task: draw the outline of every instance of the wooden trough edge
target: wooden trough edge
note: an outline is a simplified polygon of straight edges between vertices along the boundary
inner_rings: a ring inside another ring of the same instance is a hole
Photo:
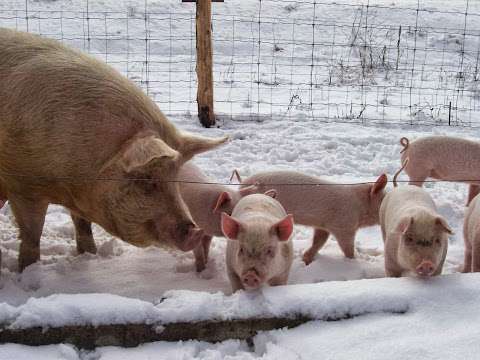
[[[100,346],[134,347],[143,343],[159,341],[169,341],[174,342],[179,341],[194,340],[210,342],[218,342],[230,339],[246,340],[253,337],[260,331],[265,331],[283,328],[293,328],[312,320],[308,317],[301,316],[293,318],[281,317],[275,318],[241,319],[218,321],[204,321],[188,323],[183,322],[160,325],[138,324],[126,324],[69,326],[44,328],[36,327],[21,329],[15,329],[3,328],[0,332],[0,343],[14,343],[33,346],[66,343],[74,345],[78,348],[90,350]]]
[[[135,324],[86,325],[55,327],[34,327],[22,329],[11,329],[4,325],[0,330],[0,344],[7,343],[14,343],[32,346],[66,343],[71,344],[80,349],[92,350],[97,347],[104,346],[135,347],[144,343],[159,341],[167,341],[172,342],[192,340],[211,342],[219,342],[231,339],[245,340],[250,341],[258,332],[286,328],[293,328],[310,321],[325,321],[329,322],[350,319],[360,316],[369,314],[369,311],[364,313],[335,315],[322,318],[314,318],[303,315],[299,315],[292,317],[277,317],[224,320],[210,320],[194,322],[179,322],[160,325],[143,323]],[[381,311],[387,313],[400,315],[406,313],[408,309],[393,311]]]

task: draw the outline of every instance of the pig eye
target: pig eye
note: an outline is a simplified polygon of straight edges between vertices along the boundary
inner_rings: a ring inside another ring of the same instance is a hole
[[[243,247],[240,247],[239,250],[239,255],[243,255],[244,253],[245,252]]]
[[[411,236],[407,235],[405,238],[405,242],[408,246],[409,245],[413,244],[414,240]]]
[[[436,243],[434,244],[440,245],[441,241],[440,242],[440,238],[435,238],[434,242]]]
[[[274,250],[272,248],[268,248],[266,252],[266,255],[272,257],[274,257]]]

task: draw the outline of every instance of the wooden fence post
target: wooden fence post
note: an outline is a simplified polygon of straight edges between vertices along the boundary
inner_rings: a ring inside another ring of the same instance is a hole
[[[205,127],[211,127],[215,125],[215,116],[213,104],[213,75],[212,52],[211,27],[211,0],[198,0],[196,6],[196,43],[197,59],[196,70],[198,82],[197,95],[198,116],[201,124]]]

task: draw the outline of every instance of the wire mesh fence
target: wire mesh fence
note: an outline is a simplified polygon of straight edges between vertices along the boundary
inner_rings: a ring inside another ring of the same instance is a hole
[[[262,120],[288,117],[294,120],[312,119],[318,121],[423,125],[480,126],[479,56],[480,52],[480,6],[467,0],[449,3],[406,1],[396,7],[389,2],[350,2],[270,0],[227,1],[213,4],[212,18],[214,66],[215,110],[218,116],[235,120]],[[180,0],[150,3],[146,1],[108,4],[87,0],[73,6],[70,1],[6,1],[0,5],[0,26],[32,32],[57,39],[95,55],[113,66],[137,83],[155,100],[167,115],[196,116],[196,83],[195,4],[182,4]]]

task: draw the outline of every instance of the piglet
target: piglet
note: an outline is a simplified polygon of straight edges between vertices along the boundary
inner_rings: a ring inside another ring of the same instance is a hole
[[[473,141],[449,136],[427,136],[411,142],[405,137],[401,138],[400,142],[403,147],[401,158],[401,163],[405,166],[405,171],[409,177],[411,185],[422,186],[424,181],[429,177],[434,179],[450,181],[458,181],[465,182],[470,184],[467,204],[480,192],[480,142]]]
[[[256,174],[242,181],[241,188],[244,194],[254,191],[262,192],[274,186],[278,194],[277,199],[285,208],[287,212],[294,215],[296,223],[314,228],[314,233],[312,245],[304,254],[303,259],[307,265],[312,262],[316,254],[322,248],[331,233],[335,237],[346,258],[354,258],[354,241],[356,232],[360,228],[374,225],[379,223],[378,213],[381,202],[385,194],[384,190],[387,183],[387,177],[384,173],[373,183],[350,185],[339,184],[326,181],[318,177],[308,175],[293,171],[271,171]]]
[[[219,237],[223,237],[221,226],[221,212],[231,214],[234,207],[241,196],[238,190],[230,186],[226,186],[217,184],[203,173],[202,170],[191,162],[186,162],[180,169],[177,178],[180,182],[180,193],[189,210],[192,217],[197,226],[203,230],[204,234],[199,245],[194,250],[196,270],[199,272],[205,269],[208,258],[209,250],[211,242],[213,236]]]
[[[270,196],[275,196],[275,191],[270,191],[265,194],[252,194],[241,199],[236,205],[231,216],[223,211],[221,224],[223,233],[228,239],[226,254],[227,273],[230,280],[233,292],[239,289],[251,290],[256,289],[265,284],[273,286],[286,284],[293,259],[293,245],[290,239],[293,231],[293,216],[287,214],[280,203]]]
[[[444,218],[438,214],[433,200],[425,190],[417,186],[407,185],[395,188],[385,196],[380,208],[380,222],[385,250],[385,271],[387,276],[398,277],[410,272],[423,277],[441,274],[448,247],[448,236],[452,231]]]
[[[465,256],[463,272],[480,272],[480,195],[477,195],[470,203],[469,207],[467,209],[463,228],[465,247]]]

